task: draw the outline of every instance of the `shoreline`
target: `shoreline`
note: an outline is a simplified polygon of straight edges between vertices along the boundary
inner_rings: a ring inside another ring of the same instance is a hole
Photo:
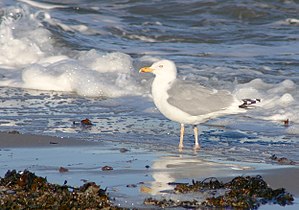
[[[162,191],[171,190],[172,186],[167,185],[170,182],[190,182],[193,180],[202,180],[208,177],[215,177],[222,181],[230,180],[236,176],[250,176],[261,175],[264,179],[273,189],[284,188],[296,198],[293,206],[298,205],[299,191],[299,166],[293,166],[262,164],[252,164],[236,162],[234,163],[227,163],[211,161],[202,157],[189,154],[176,154],[169,151],[158,151],[141,148],[137,145],[133,145],[125,143],[107,142],[90,142],[81,140],[24,134],[0,132],[0,154],[1,158],[0,177],[4,176],[7,170],[12,170],[14,169],[22,171],[27,169],[43,177],[47,177],[49,182],[61,184],[66,181],[70,185],[79,186],[83,184],[84,180],[93,181],[108,189],[109,194],[113,197],[117,205],[126,207],[134,205],[136,207],[142,207],[144,198],[154,195],[158,195]],[[106,171],[102,169],[106,166],[112,167],[113,170]],[[59,171],[60,167],[68,168],[66,173]],[[144,189],[148,190],[145,192],[140,192]]]

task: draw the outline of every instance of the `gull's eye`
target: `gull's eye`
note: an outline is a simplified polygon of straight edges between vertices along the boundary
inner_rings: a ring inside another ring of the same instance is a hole
[[[163,68],[163,65],[159,65],[159,68]]]

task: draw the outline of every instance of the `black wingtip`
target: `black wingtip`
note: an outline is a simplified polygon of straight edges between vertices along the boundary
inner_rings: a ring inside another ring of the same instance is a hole
[[[252,105],[258,103],[256,102],[261,102],[261,99],[242,99],[243,103],[244,104],[239,105],[239,108],[243,108],[247,109]]]

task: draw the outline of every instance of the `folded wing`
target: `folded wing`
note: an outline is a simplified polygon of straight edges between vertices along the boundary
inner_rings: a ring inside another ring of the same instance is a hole
[[[193,116],[203,115],[223,110],[230,106],[234,101],[233,97],[230,92],[223,90],[214,90],[198,85],[200,84],[192,83],[180,80],[176,80],[171,86],[172,87],[168,90],[169,98],[167,99],[168,103]]]

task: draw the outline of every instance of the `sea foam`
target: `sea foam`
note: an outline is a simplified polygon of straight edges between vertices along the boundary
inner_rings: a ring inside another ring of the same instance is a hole
[[[289,133],[294,133],[298,132],[296,124],[299,124],[299,116],[298,112],[299,108],[299,100],[298,85],[291,81],[287,79],[277,84],[273,84],[267,83],[259,79],[255,79],[248,83],[244,84],[240,84],[236,86],[235,94],[239,99],[246,98],[257,98],[262,99],[260,103],[256,104],[257,108],[250,111],[250,116],[258,119],[269,120],[277,122],[283,125],[287,121],[289,121],[291,126],[295,126],[288,129]]]
[[[134,70],[132,58],[128,55],[120,52],[114,52],[110,53],[104,52],[99,52],[93,49],[89,51],[74,51],[66,53],[57,46],[52,33],[43,26],[42,21],[49,21],[52,25],[54,21],[51,17],[49,13],[38,11],[34,13],[29,10],[26,6],[6,8],[3,12],[1,19],[0,30],[0,69],[3,77],[0,83],[1,86],[7,86],[43,90],[66,91],[75,92],[79,95],[93,97],[118,97],[126,95],[139,95],[141,87],[132,75]],[[71,58],[68,54],[73,54]]]

